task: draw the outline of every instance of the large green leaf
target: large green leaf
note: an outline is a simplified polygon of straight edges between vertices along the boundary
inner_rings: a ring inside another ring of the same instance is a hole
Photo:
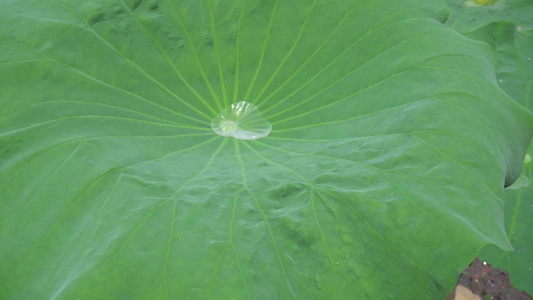
[[[531,134],[532,117],[498,88],[488,46],[463,37],[443,24],[448,13],[441,1],[227,1],[5,0],[0,2],[1,65],[0,160],[0,269],[0,298],[219,299],[308,299],[387,298],[434,299],[445,296],[454,285],[458,274],[488,242],[510,250],[503,224],[502,189],[517,178]],[[210,128],[211,119],[232,103],[242,100],[252,102],[272,125],[270,136],[253,142],[216,135]]]
[[[450,25],[460,32],[470,37],[487,42],[492,48],[495,60],[496,72],[499,84],[505,92],[526,107],[531,108],[533,104],[533,95],[531,91],[533,84],[533,21],[533,2],[528,0],[506,1],[498,1],[494,5],[480,6],[468,6],[462,1],[449,0],[452,10],[452,16],[448,21]],[[518,190],[511,189],[505,191],[505,218],[506,230],[514,249],[512,252],[502,250],[492,245],[483,248],[479,254],[480,258],[486,260],[490,263],[509,272],[511,281],[515,287],[525,290],[533,295],[533,236],[531,232],[533,217],[533,191],[530,185]],[[531,184],[533,167],[530,161],[526,163],[523,177]],[[529,148],[529,161],[533,153],[533,148]]]
[[[530,0],[499,1],[492,5],[478,6],[467,5],[470,1],[447,0],[453,11],[447,24],[461,33],[469,37],[486,42],[491,46],[495,60],[496,71],[499,85],[514,99],[529,109],[533,99],[531,88],[533,84],[533,53],[531,49],[533,45],[533,20],[531,16],[533,12],[533,4]]]

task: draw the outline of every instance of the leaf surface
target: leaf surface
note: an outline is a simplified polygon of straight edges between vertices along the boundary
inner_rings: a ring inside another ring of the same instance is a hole
[[[492,243],[510,250],[503,224],[502,189],[517,178],[531,134],[532,117],[498,87],[487,45],[465,38],[443,24],[449,13],[440,1],[152,1],[56,1],[19,0],[0,3],[0,38],[3,50],[0,54],[0,171],[0,277],[2,298],[71,298],[296,299],[399,298],[430,299],[443,298],[454,285],[457,277],[483,244]],[[237,101],[251,101],[272,125],[270,136],[252,142],[219,136],[211,130],[211,121],[222,110]]]
[[[491,47],[494,57],[496,73],[500,87],[510,96],[525,107],[531,109],[533,101],[533,95],[531,91],[533,86],[533,23],[531,16],[533,12],[533,4],[529,1],[499,1],[492,6],[467,7],[462,1],[448,1],[452,11],[452,17],[448,20],[448,24],[469,37],[487,42]],[[533,294],[533,282],[529,279],[533,277],[533,238],[531,234],[533,215],[533,194],[531,189],[532,175],[531,163],[527,161],[533,154],[533,148],[528,149],[529,156],[526,160],[523,176],[529,184],[518,190],[505,190],[505,228],[515,251],[505,251],[492,245],[483,248],[479,254],[480,258],[493,265],[509,272],[511,281],[515,287]]]

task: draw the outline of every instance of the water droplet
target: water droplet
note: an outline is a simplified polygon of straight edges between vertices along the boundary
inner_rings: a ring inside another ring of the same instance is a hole
[[[528,60],[531,61],[533,59],[530,57],[528,57]]]
[[[272,129],[272,125],[262,116],[255,104],[245,101],[240,101],[230,105],[219,113],[211,122],[211,127],[216,134],[226,137],[232,137],[243,140],[255,140],[263,138],[269,135]]]
[[[503,82],[503,79],[499,79],[499,82]]]

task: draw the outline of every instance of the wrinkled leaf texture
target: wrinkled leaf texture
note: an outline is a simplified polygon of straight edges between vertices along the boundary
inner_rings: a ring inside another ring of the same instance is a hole
[[[531,116],[498,88],[488,46],[464,37],[443,24],[449,13],[442,1],[345,1],[249,0],[233,1],[5,0],[0,3],[0,96],[2,107],[0,114],[0,297],[7,299],[98,299],[350,299],[442,299],[455,284],[458,274],[488,242],[510,250],[503,224],[502,189],[517,177],[531,133]],[[274,127],[269,137],[253,142],[217,136],[210,128],[210,120],[227,105],[242,100],[253,102]]]

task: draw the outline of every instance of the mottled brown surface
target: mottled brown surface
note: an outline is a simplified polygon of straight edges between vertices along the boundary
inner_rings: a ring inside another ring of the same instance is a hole
[[[508,273],[497,268],[492,268],[491,265],[485,263],[476,258],[465,270],[460,277],[458,284],[468,288],[475,294],[481,296],[481,299],[508,300],[532,300],[532,297],[524,291],[520,291],[516,289],[511,285],[510,278]]]

